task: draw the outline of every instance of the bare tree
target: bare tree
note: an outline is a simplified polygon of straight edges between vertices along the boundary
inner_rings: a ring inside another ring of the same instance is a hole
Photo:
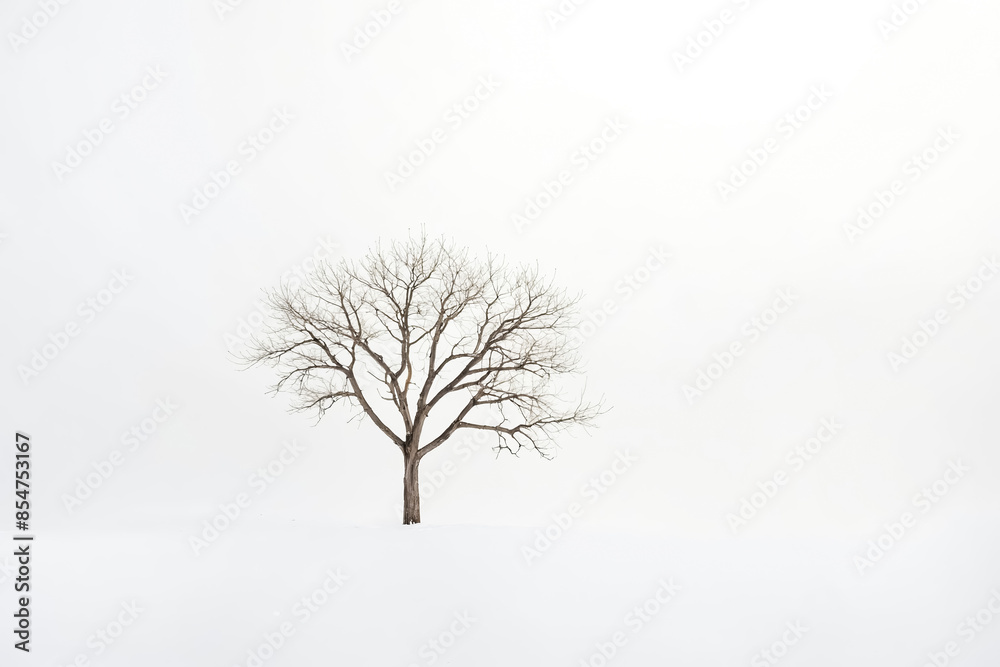
[[[561,381],[578,372],[578,357],[569,341],[578,301],[540,275],[537,266],[508,266],[493,253],[479,261],[442,239],[430,240],[425,236],[374,248],[363,260],[321,264],[293,290],[287,283],[265,293],[271,316],[263,333],[253,338],[243,359],[249,365],[274,365],[280,378],[271,390],[293,393],[292,411],[315,411],[318,420],[341,400],[358,410],[353,417],[368,418],[403,454],[403,524],[420,523],[418,467],[422,459],[461,429],[480,429],[497,434],[497,449],[516,454],[526,447],[549,459],[548,445],[556,434],[571,425],[589,426],[601,411],[599,404],[563,400]]]

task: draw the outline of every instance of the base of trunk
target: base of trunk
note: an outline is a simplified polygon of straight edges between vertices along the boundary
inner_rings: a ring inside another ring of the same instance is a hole
[[[418,473],[418,464],[414,457],[408,458],[404,462],[403,499],[403,524],[407,525],[420,523],[420,507]]]

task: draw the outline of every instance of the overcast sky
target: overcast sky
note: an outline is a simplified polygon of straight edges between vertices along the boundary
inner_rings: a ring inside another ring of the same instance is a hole
[[[543,525],[626,450],[637,460],[584,517],[589,524],[704,536],[732,535],[727,516],[779,471],[789,480],[743,530],[752,535],[830,535],[867,540],[959,460],[971,470],[933,517],[943,524],[1000,510],[995,418],[1000,391],[998,236],[1000,5],[983,1],[928,2],[904,21],[889,2],[802,3],[791,0],[670,3],[592,0],[561,17],[557,0],[283,3],[248,0],[226,10],[208,0],[150,4],[110,0],[67,4],[42,20],[38,3],[18,0],[4,10],[0,64],[0,269],[4,348],[0,388],[3,432],[28,431],[36,442],[37,516],[48,528],[192,528],[251,485],[251,475],[293,440],[305,449],[254,504],[254,512],[277,521],[396,524],[402,472],[400,453],[368,422],[347,424],[348,411],[332,410],[322,422],[287,412],[288,398],[265,396],[271,370],[238,371],[230,349],[255,320],[259,293],[318,257],[361,257],[377,239],[401,238],[423,227],[482,254],[487,248],[515,262],[536,262],[569,290],[584,292],[583,309],[602,326],[584,329],[587,388],[613,406],[597,430],[565,433],[553,460],[492,454],[486,441],[459,440],[423,460],[424,483],[450,461],[458,471],[423,497],[423,521],[432,524]],[[68,510],[66,497],[118,449],[121,462],[90,496]],[[821,430],[825,419],[836,431],[809,462],[788,456]],[[122,435],[157,414],[137,446]]]

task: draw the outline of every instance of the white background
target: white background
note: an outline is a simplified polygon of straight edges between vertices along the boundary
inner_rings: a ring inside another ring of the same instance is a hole
[[[680,6],[636,0],[591,0],[554,25],[555,1],[407,1],[365,48],[348,59],[342,49],[385,3],[248,0],[222,13],[212,2],[68,2],[24,43],[14,40],[41,5],[18,0],[3,8],[0,53],[0,268],[3,326],[0,426],[9,442],[17,429],[33,436],[33,529],[37,536],[34,652],[28,657],[2,645],[3,664],[69,664],[79,653],[106,665],[238,665],[334,567],[350,575],[350,583],[266,664],[430,665],[419,649],[465,609],[479,621],[437,664],[578,664],[622,626],[622,615],[673,576],[683,592],[611,660],[623,664],[749,664],[797,618],[811,629],[782,665],[923,665],[1000,586],[996,431],[1000,286],[991,281],[959,310],[947,297],[1000,251],[995,195],[1000,151],[1000,6],[986,1],[925,2],[899,29],[885,33],[891,2],[689,2]],[[588,389],[613,406],[597,430],[562,436],[554,460],[493,454],[485,443],[469,458],[448,444],[422,462],[424,478],[450,460],[459,472],[424,494],[422,527],[397,527],[402,468],[399,453],[373,426],[332,411],[321,423],[287,412],[288,398],[265,396],[270,370],[239,371],[227,346],[266,289],[331,242],[337,257],[359,257],[378,239],[404,238],[423,227],[482,253],[488,249],[554,273],[594,313],[610,298],[618,308],[584,343]],[[737,533],[726,520],[825,419],[834,417],[844,429]],[[682,391],[770,305],[781,288],[797,301],[693,404]],[[295,117],[200,214],[185,220],[180,209],[269,121],[276,108]],[[253,505],[197,556],[188,542],[225,503],[250,490]],[[146,605],[140,620],[99,657],[86,641],[130,599]],[[448,137],[403,185],[391,190],[384,175],[438,126]],[[918,520],[878,563],[860,573],[855,558],[906,510]],[[994,665],[1000,656],[1000,629],[987,626],[950,661],[970,667]],[[950,319],[909,362],[895,370],[887,357],[942,307]],[[574,501],[584,514],[530,565],[521,550]],[[260,496],[247,481],[292,439],[306,451]],[[853,243],[844,228],[897,178],[906,191]],[[583,498],[580,488],[626,450],[639,460],[596,503]],[[771,136],[780,148],[725,201],[717,185]],[[564,168],[574,183],[521,230],[511,220]],[[736,18],[693,62],[679,69],[674,57],[725,8]],[[924,514],[911,500],[959,459],[970,471]],[[168,398],[180,407],[133,453],[120,440]],[[106,117],[115,127],[68,176],[53,167]],[[583,173],[571,161],[611,118],[627,127]],[[122,269],[135,278],[90,323],[77,311]],[[903,167],[948,128],[959,137],[917,181]],[[125,461],[80,504],[68,509],[66,498],[117,449]],[[818,87],[833,94],[789,139],[777,125]],[[141,84],[149,66],[167,75],[124,120],[112,109],[116,99]],[[500,84],[457,129],[444,120],[449,108],[475,93],[481,76]],[[652,247],[670,252],[671,260],[628,297],[615,286],[644,265]],[[82,328],[36,375],[19,370],[71,321]],[[13,446],[5,447],[0,493],[13,504]],[[1,570],[3,618],[14,608],[11,574]]]

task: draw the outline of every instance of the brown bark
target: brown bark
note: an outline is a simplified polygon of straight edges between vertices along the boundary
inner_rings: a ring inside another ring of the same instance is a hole
[[[403,523],[407,525],[420,523],[420,507],[418,471],[419,459],[415,452],[404,454],[403,501]]]

